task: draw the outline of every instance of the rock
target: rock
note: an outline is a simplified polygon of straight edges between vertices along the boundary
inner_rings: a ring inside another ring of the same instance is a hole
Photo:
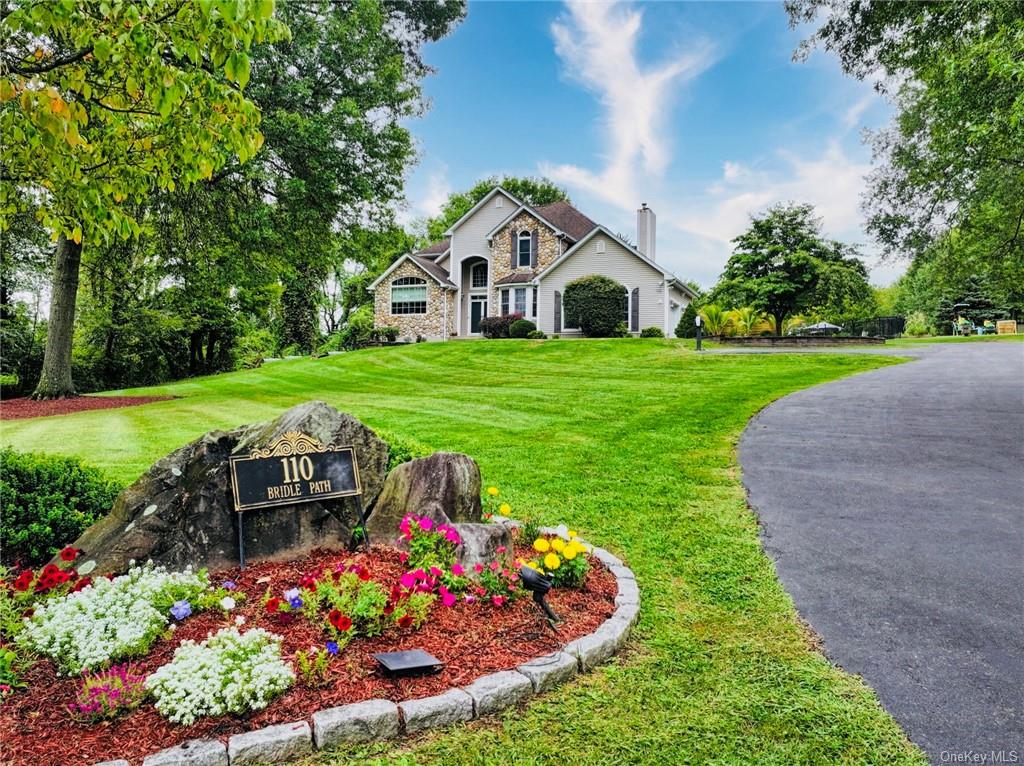
[[[405,725],[406,733],[411,734],[425,729],[446,726],[459,722],[470,721],[473,717],[474,705],[472,696],[461,690],[453,689],[443,694],[399,703]]]
[[[226,746],[218,740],[189,740],[177,746],[163,750],[146,757],[143,761],[143,766],[229,766],[228,754]]]
[[[517,667],[518,672],[529,678],[536,693],[548,691],[572,679],[578,671],[578,658],[560,651],[552,654],[540,657]]]
[[[228,755],[232,766],[284,763],[312,752],[312,739],[310,726],[305,720],[291,723],[276,725],[230,737],[228,744]]]
[[[398,707],[393,701],[375,699],[323,710],[313,714],[313,731],[316,748],[321,749],[348,742],[366,742],[394,738],[399,734],[399,718]]]
[[[473,459],[465,454],[438,452],[427,457],[415,459],[397,466],[387,476],[369,518],[367,529],[372,543],[392,543],[399,535],[399,524],[407,512],[429,517],[437,523],[475,523],[481,521],[482,513],[480,496],[481,480],[479,468]]]
[[[473,698],[476,717],[482,717],[519,703],[532,694],[533,686],[531,680],[519,672],[513,670],[494,673],[482,677],[462,689]]]
[[[94,764],[94,766],[132,766],[127,760],[121,760],[117,760],[105,761],[101,763]]]
[[[581,671],[588,671],[613,655],[622,643],[618,634],[610,631],[603,631],[604,624],[598,630],[591,634],[582,637],[568,644],[563,648],[564,652],[573,656],[579,660]],[[628,624],[620,623],[628,632]]]
[[[383,486],[388,464],[389,446],[358,420],[316,400],[291,408],[273,421],[240,427],[228,432],[212,431],[157,462],[138,480],[119,495],[110,514],[86,530],[73,545],[85,551],[77,569],[81,572],[122,572],[132,558],[141,563],[149,559],[172,568],[194,567],[223,568],[238,564],[237,519],[232,503],[228,457],[263,448],[290,431],[303,432],[325,444],[352,445],[357,458],[365,508],[375,501]],[[246,560],[291,559],[317,547],[347,547],[359,518],[353,497],[246,511],[244,527]]]
[[[637,586],[636,581],[632,579],[623,578],[617,580],[618,592],[615,601],[616,607],[626,604],[639,604],[639,590]]]
[[[510,528],[501,524],[477,523],[453,524],[462,541],[457,551],[458,561],[468,569],[479,563],[486,565],[492,561],[504,559],[506,565],[512,562],[513,543]],[[502,554],[497,552],[500,547],[506,548]]]

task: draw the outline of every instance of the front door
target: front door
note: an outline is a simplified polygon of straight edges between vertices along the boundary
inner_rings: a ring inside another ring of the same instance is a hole
[[[471,300],[470,334],[479,334],[480,330],[480,321],[486,315],[487,309],[487,302],[486,298],[477,298],[473,297]]]

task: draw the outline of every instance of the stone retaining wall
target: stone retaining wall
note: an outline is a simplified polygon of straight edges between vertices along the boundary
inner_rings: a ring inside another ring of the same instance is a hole
[[[876,345],[884,345],[885,337],[832,336],[793,336],[735,337],[707,337],[707,339],[726,345],[765,347],[798,347],[821,346]]]
[[[305,756],[313,751],[349,743],[393,739],[400,736],[484,717],[527,700],[532,695],[549,691],[610,658],[623,646],[639,616],[639,592],[633,572],[617,557],[601,548],[591,548],[591,554],[612,572],[617,581],[616,611],[598,629],[565,645],[561,651],[538,657],[515,668],[482,676],[465,687],[453,689],[439,695],[396,703],[376,698],[312,713],[309,720],[280,724],[232,736],[226,743],[215,739],[191,740],[145,757],[141,766],[237,766],[284,763]],[[542,528],[541,533],[558,535],[568,540],[567,528]],[[111,760],[94,766],[131,766],[126,760]],[[495,515],[494,521],[515,528],[518,522]]]

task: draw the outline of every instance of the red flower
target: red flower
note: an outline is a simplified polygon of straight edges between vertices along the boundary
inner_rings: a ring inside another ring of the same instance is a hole
[[[61,571],[54,575],[55,584],[59,585],[67,583],[70,579],[69,573]]]
[[[25,570],[20,573],[18,577],[14,582],[13,587],[18,591],[26,591],[31,585],[32,581],[34,578],[34,572],[31,570]]]
[[[370,574],[368,570],[364,568],[361,568],[358,575],[360,580],[364,581],[368,581],[370,578]]]
[[[59,567],[51,563],[45,565],[42,571],[42,575],[45,576],[49,574],[51,575],[55,574],[60,571]]]
[[[344,632],[350,629],[352,625],[352,621],[348,616],[343,614],[339,609],[332,609],[328,617],[328,621],[336,630]]]
[[[385,606],[383,610],[383,615],[390,615],[394,612],[395,604],[390,600]]]
[[[60,557],[64,562],[70,562],[75,560],[81,551],[72,546],[68,546],[60,551]]]
[[[75,584],[72,589],[73,592],[78,592],[91,585],[92,581],[90,577],[85,577],[78,580]]]
[[[409,614],[405,614],[398,620],[398,624],[400,628],[406,629],[410,627],[413,623],[413,619]]]
[[[299,581],[300,588],[310,589],[314,588],[316,583],[315,579],[312,575],[308,574],[303,574]]]
[[[281,604],[281,599],[277,597],[272,597],[265,603],[265,608],[268,613],[273,614],[277,612]]]

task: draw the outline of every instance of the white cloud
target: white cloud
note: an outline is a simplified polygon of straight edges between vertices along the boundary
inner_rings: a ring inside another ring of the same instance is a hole
[[[856,101],[847,108],[843,115],[842,124],[845,130],[849,130],[858,127],[861,118],[867,110],[879,100],[878,94],[873,91],[864,94]]]
[[[431,217],[440,213],[443,206],[453,190],[448,182],[446,168],[430,174],[426,192],[417,205],[418,210],[424,215]]]
[[[676,87],[698,76],[713,60],[708,44],[697,44],[691,52],[675,56],[657,66],[644,68],[636,56],[643,18],[642,11],[617,3],[596,3],[568,0],[566,13],[551,25],[557,53],[562,60],[566,75],[596,94],[604,108],[607,147],[604,156],[605,167],[598,172],[570,164],[542,164],[541,171],[555,180],[584,191],[625,209],[633,209],[640,199],[639,180],[662,176],[671,159],[671,144],[665,128]]]

